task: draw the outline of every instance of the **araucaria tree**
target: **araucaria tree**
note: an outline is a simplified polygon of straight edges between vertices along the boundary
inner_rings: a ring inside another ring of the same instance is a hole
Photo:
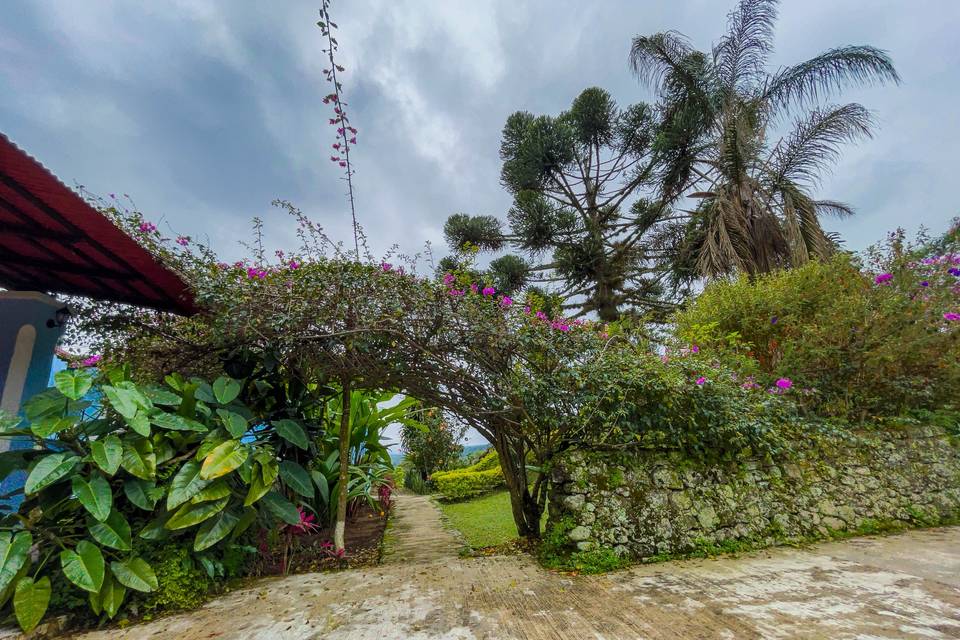
[[[471,245],[487,251],[499,251],[508,245],[526,256],[506,255],[491,262],[491,276],[498,289],[514,292],[527,285],[548,284],[563,298],[563,308],[575,316],[594,312],[603,320],[616,320],[625,309],[664,309],[662,278],[652,271],[659,254],[645,243],[645,231],[664,216],[663,204],[638,197],[655,182],[655,156],[650,149],[655,127],[654,109],[643,103],[620,109],[609,93],[599,88],[588,88],[575,99],[570,109],[555,117],[520,111],[509,117],[503,130],[500,154],[503,162],[500,181],[515,199],[508,213],[511,233],[505,234],[497,217],[455,214],[446,221],[445,236],[455,252]]]
[[[812,194],[824,169],[837,159],[842,145],[871,135],[872,115],[858,103],[831,105],[823,102],[843,88],[900,81],[893,64],[885,52],[870,46],[844,46],[828,50],[800,64],[767,72],[778,5],[777,0],[742,0],[729,17],[728,31],[708,53],[696,50],[684,35],[672,31],[634,38],[629,61],[636,76],[659,92],[661,127],[656,144],[661,199],[673,203],[695,201],[685,222],[674,221],[659,230],[678,249],[673,265],[680,279],[717,276],[732,272],[763,273],[831,254],[836,243],[820,224],[820,215],[850,215],[853,210],[844,203],[818,199]],[[793,115],[792,125],[787,135],[777,135],[780,126]]]

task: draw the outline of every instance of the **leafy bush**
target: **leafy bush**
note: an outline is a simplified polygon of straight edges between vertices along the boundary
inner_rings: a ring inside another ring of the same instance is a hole
[[[798,389],[807,391],[797,397],[814,413],[862,419],[868,415],[892,415],[919,408],[934,409],[956,402],[956,389],[960,381],[960,322],[955,320],[956,294],[960,281],[960,255],[928,256],[906,246],[895,235],[886,249],[873,250],[870,273],[849,255],[840,255],[827,262],[812,262],[800,268],[759,277],[717,282],[707,287],[691,306],[676,317],[676,334],[718,357],[732,355],[752,361],[761,380],[768,384],[779,378],[789,378]]]
[[[401,425],[401,439],[409,474],[419,473],[420,483],[411,477],[409,481],[413,484],[420,484],[435,472],[450,469],[460,460],[463,450],[461,443],[466,429],[465,425],[455,425],[446,420],[441,410],[435,408],[425,409],[417,407]]]
[[[41,621],[51,599],[52,584],[65,579],[87,593],[92,612],[112,619],[123,606],[128,590],[154,594],[162,587],[150,552],[139,553],[146,547],[165,548],[175,539],[188,546],[192,560],[210,568],[217,564],[215,547],[239,536],[256,521],[299,523],[297,506],[285,496],[314,493],[309,473],[293,460],[278,458],[276,439],[297,450],[311,448],[302,425],[291,419],[261,424],[238,398],[244,386],[242,382],[223,376],[210,385],[201,380],[167,376],[167,386],[137,385],[116,369],[97,381],[91,370],[69,370],[56,373],[56,387],[36,396],[23,405],[28,427],[18,417],[0,419],[1,435],[30,437],[35,448],[0,453],[0,475],[19,470],[27,474],[19,510],[0,519],[0,605],[10,604],[22,628],[28,631]],[[88,393],[99,397],[100,411],[89,417]],[[175,600],[196,600],[171,594],[157,596],[156,607]]]
[[[460,500],[482,494],[504,485],[504,479],[496,452],[491,452],[473,466],[433,474],[430,479],[436,487],[444,500]]]

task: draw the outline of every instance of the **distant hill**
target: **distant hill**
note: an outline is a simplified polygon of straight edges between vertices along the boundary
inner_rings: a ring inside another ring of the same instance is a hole
[[[491,446],[485,442],[484,444],[464,445],[463,457],[466,457],[478,451],[486,450]],[[391,462],[395,465],[399,464],[404,458],[404,452],[399,452],[391,451],[390,454]]]

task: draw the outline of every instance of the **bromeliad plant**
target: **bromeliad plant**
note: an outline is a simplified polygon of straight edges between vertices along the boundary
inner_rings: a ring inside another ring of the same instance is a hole
[[[128,590],[151,592],[159,587],[154,570],[135,550],[173,538],[193,538],[193,556],[205,566],[216,563],[206,555],[217,545],[235,539],[259,519],[267,527],[278,520],[294,526],[302,520],[296,503],[285,497],[307,492],[293,481],[310,477],[298,463],[278,458],[271,438],[275,434],[298,449],[312,448],[303,426],[292,419],[263,424],[239,399],[245,383],[225,376],[212,384],[175,375],[166,377],[166,386],[135,384],[120,368],[101,375],[90,369],[64,370],[55,375],[55,386],[24,404],[25,422],[18,417],[2,417],[1,435],[30,437],[34,448],[0,452],[0,475],[21,471],[26,478],[22,488],[4,497],[22,501],[18,510],[0,519],[0,605],[8,612],[11,601],[14,615],[24,631],[31,631],[42,619],[50,603],[52,586],[64,578],[89,594],[91,610],[112,619],[121,608]]]

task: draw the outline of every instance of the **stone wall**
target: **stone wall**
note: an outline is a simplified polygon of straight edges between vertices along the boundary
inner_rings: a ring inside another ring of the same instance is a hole
[[[680,554],[707,545],[723,548],[724,544],[739,541],[771,545],[787,539],[826,536],[837,530],[866,530],[901,525],[933,524],[954,520],[960,510],[960,449],[942,430],[931,428],[897,428],[859,433],[844,439],[813,438],[787,457],[756,456],[746,450],[734,460],[707,464],[690,460],[677,452],[642,450],[628,453],[570,451],[558,460],[553,470],[553,491],[550,502],[550,524],[564,531],[571,547],[584,551],[604,547],[637,559],[662,554]]]

